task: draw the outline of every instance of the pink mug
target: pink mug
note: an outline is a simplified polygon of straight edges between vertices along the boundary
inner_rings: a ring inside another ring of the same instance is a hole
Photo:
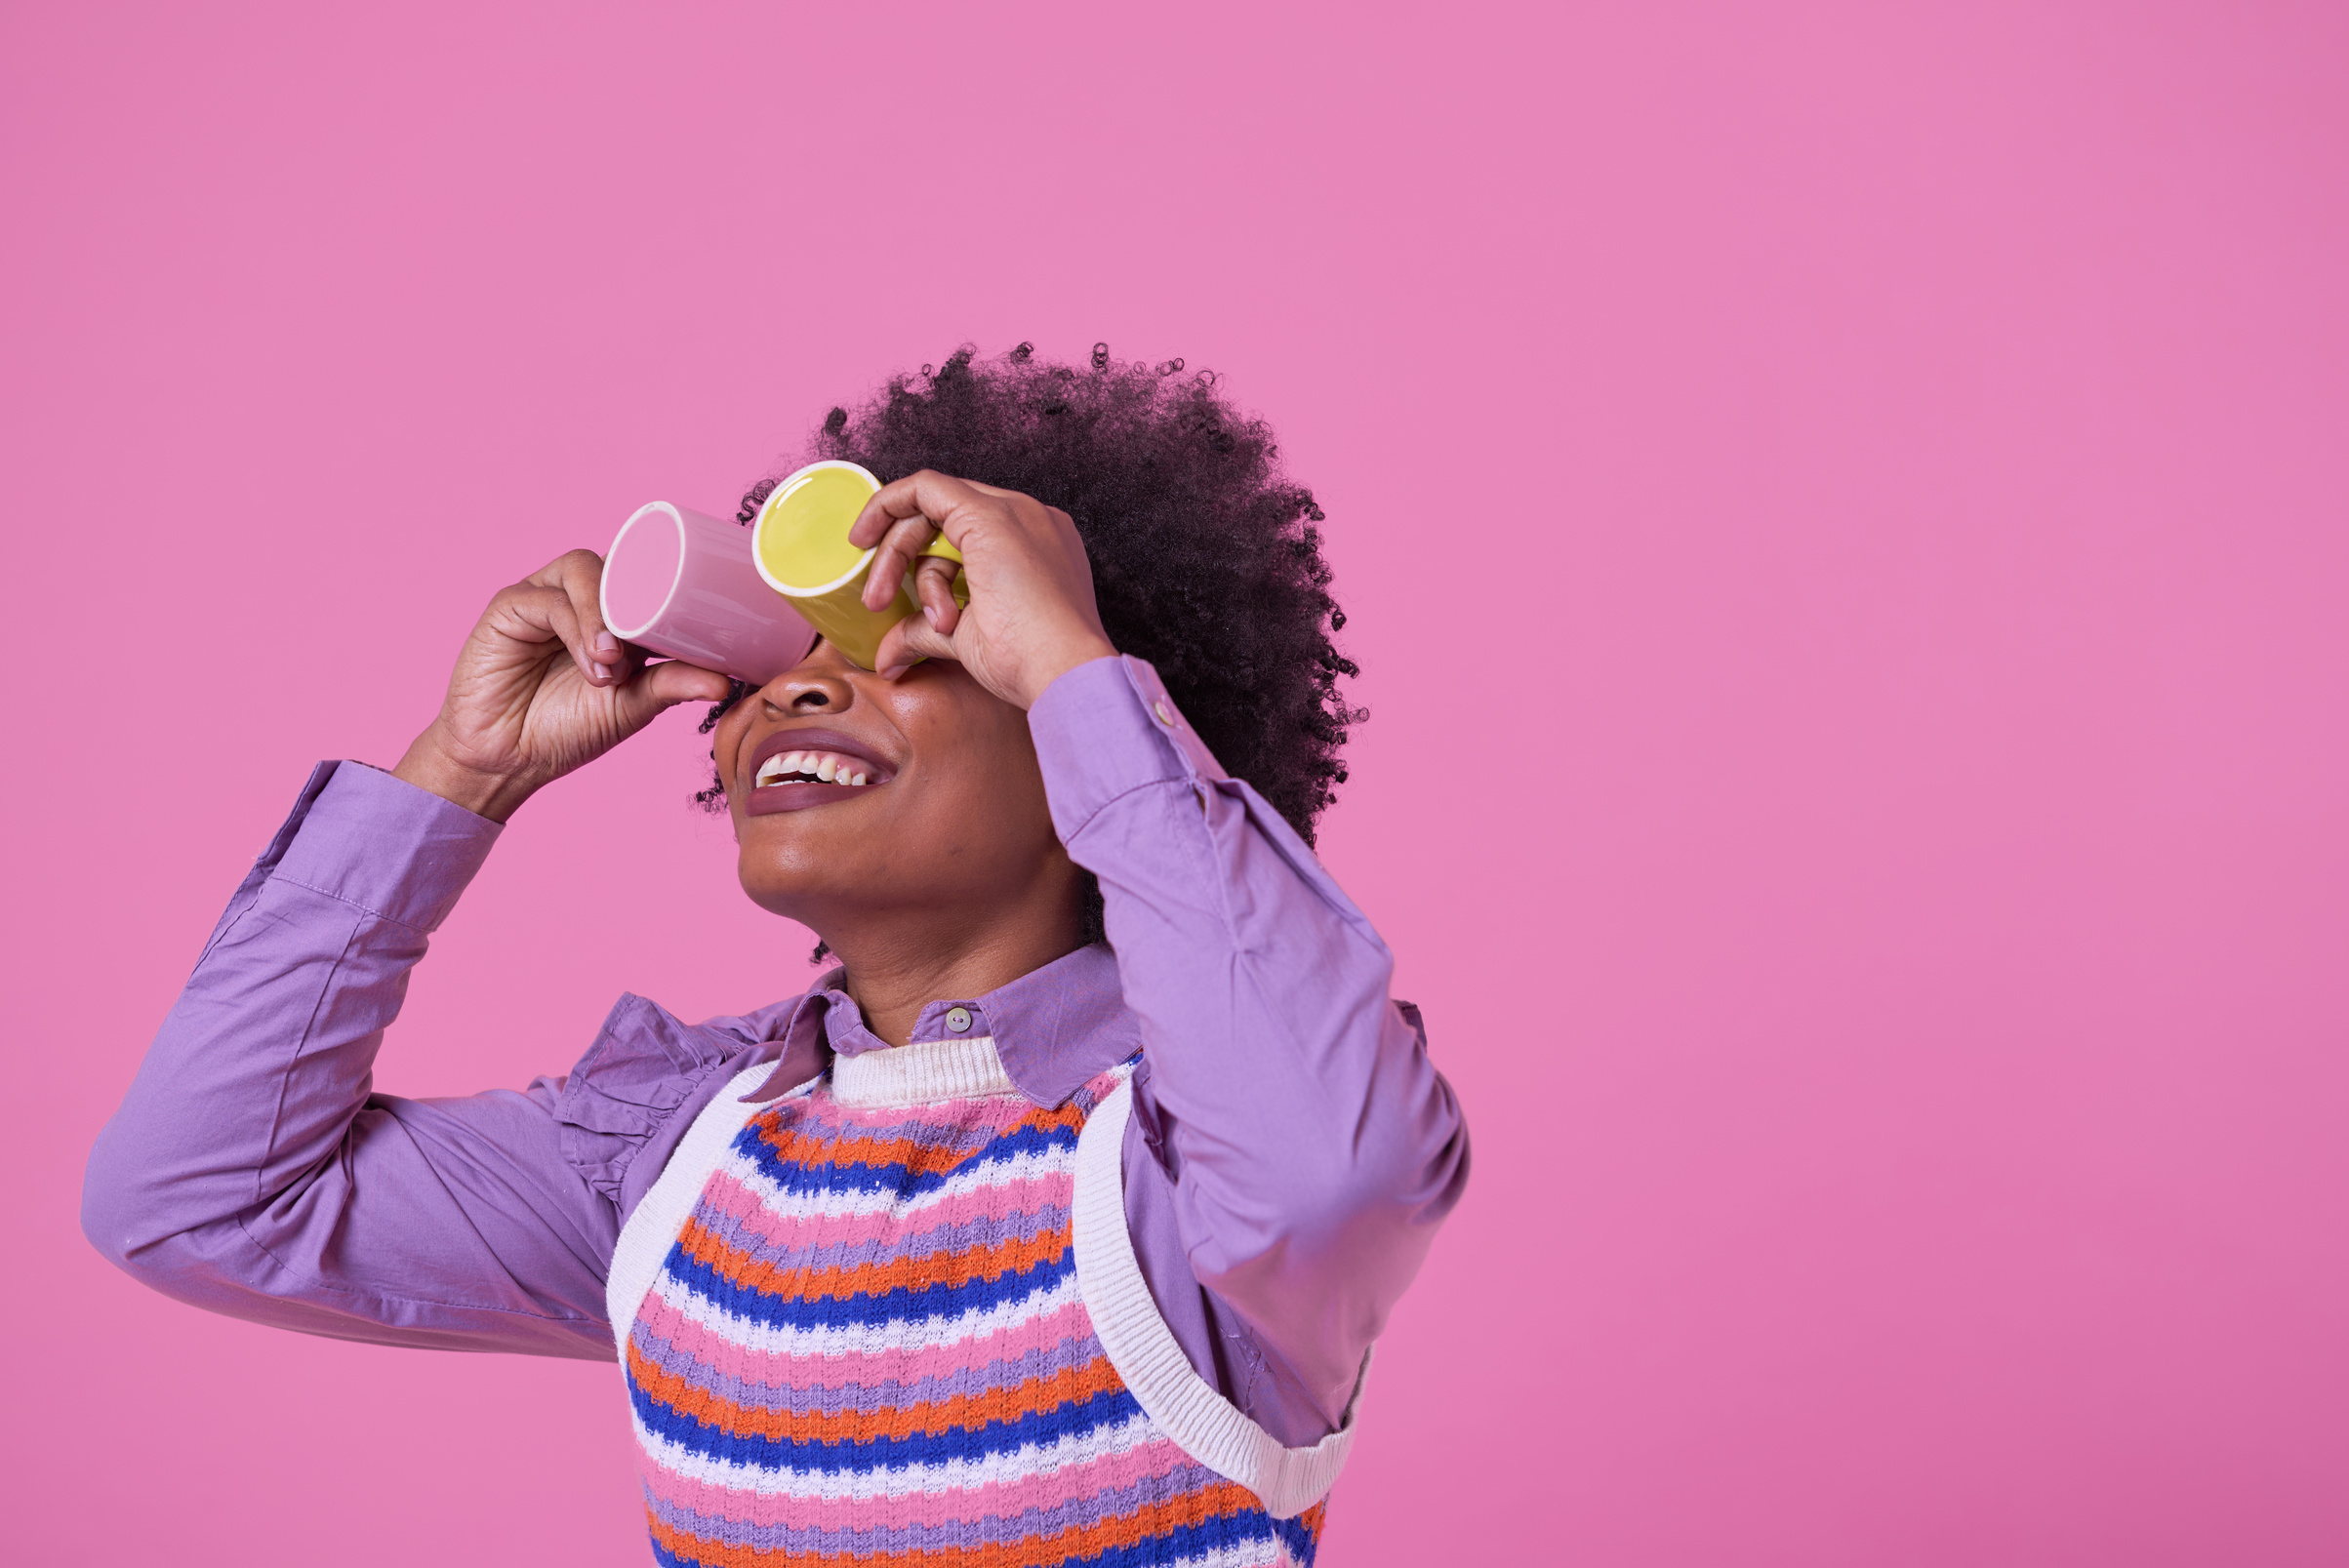
[[[615,636],[641,648],[723,673],[757,687],[797,664],[813,647],[818,635],[783,596],[762,580],[752,560],[751,530],[662,501],[641,506],[621,528],[605,556],[599,601],[606,625]]]

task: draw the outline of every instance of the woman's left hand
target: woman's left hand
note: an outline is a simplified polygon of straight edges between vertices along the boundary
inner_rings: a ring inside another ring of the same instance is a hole
[[[919,611],[889,629],[878,646],[876,668],[893,680],[921,657],[955,659],[989,691],[1024,710],[1067,668],[1117,652],[1102,628],[1085,549],[1069,514],[1018,493],[924,470],[882,487],[869,502],[848,536],[858,547],[877,546],[863,597],[869,609],[885,608],[911,561]],[[916,553],[941,533],[962,553],[963,563]],[[957,569],[967,575],[970,603],[958,606],[950,588]]]

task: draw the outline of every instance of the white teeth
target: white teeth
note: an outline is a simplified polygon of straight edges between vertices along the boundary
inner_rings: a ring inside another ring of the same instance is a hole
[[[787,782],[795,776],[809,776],[845,786],[863,785],[868,783],[869,773],[855,771],[854,760],[812,751],[804,752],[794,751],[770,757],[757,768],[754,783],[761,786]]]

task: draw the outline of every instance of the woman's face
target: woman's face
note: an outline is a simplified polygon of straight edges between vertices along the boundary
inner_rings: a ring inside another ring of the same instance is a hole
[[[924,925],[1058,903],[1074,918],[1078,875],[1055,835],[1025,712],[991,695],[951,660],[919,663],[894,683],[858,667],[822,641],[802,663],[749,695],[723,717],[715,731],[713,754],[739,843],[739,879],[754,903],[828,935],[830,922],[903,909]]]

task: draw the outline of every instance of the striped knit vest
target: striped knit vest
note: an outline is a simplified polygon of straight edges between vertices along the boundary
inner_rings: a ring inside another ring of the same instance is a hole
[[[656,1560],[709,1568],[910,1561],[927,1565],[1195,1565],[1232,1568],[1313,1563],[1327,1494],[1352,1441],[1355,1418],[1313,1448],[1285,1449],[1197,1375],[1154,1305],[1125,1228],[1121,1152],[1130,1105],[1129,1065],[1100,1075],[1059,1108],[1042,1109],[1017,1092],[989,1039],[935,1041],[836,1060],[825,1075],[765,1106],[742,1104],[771,1069],[742,1073],[700,1117],[622,1231],[608,1292],[631,1406]]]

